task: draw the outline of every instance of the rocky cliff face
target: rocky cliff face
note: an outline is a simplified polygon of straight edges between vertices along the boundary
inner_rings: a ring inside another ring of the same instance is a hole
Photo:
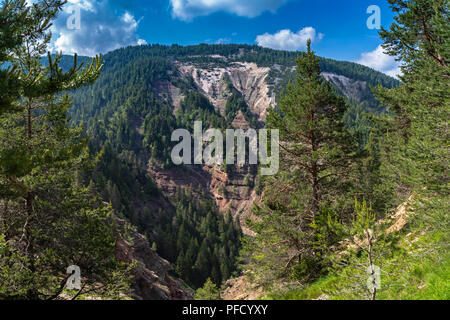
[[[358,80],[351,79],[347,77],[327,72],[323,72],[322,75],[325,79],[339,88],[344,95],[357,101],[362,103],[362,93],[366,91],[369,87],[367,82]]]
[[[259,199],[253,187],[255,176],[248,167],[236,167],[233,171],[232,175],[227,174],[220,166],[196,166],[192,165],[181,168],[162,169],[154,166],[149,166],[149,171],[164,194],[169,197],[173,196],[178,187],[194,190],[202,189],[204,195],[215,201],[220,212],[224,214],[231,213],[233,217],[239,220],[244,234],[252,235],[252,233],[247,227],[245,223],[246,218],[251,216],[251,208]]]
[[[216,108],[219,111],[224,115],[225,106],[228,98],[231,94],[230,85],[242,94],[251,111],[260,121],[264,121],[270,107],[275,106],[275,95],[269,95],[269,87],[266,80],[271,68],[265,68],[259,67],[254,63],[235,62],[226,67],[201,67],[186,63],[177,63],[180,73],[186,76],[192,77],[200,92],[206,96]]]
[[[178,281],[170,277],[169,273],[172,269],[170,263],[166,260],[162,258],[154,251],[150,248],[148,240],[145,236],[141,235],[124,220],[116,218],[116,221],[123,235],[127,235],[125,240],[123,236],[119,237],[116,243],[115,256],[118,261],[128,263],[136,262],[136,266],[132,271],[134,278],[133,291],[132,298],[139,300],[188,300],[193,299],[193,294]]]

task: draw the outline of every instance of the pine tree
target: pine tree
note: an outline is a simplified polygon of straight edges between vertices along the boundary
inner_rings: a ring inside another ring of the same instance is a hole
[[[45,84],[41,83],[36,85],[27,78],[20,77],[20,71],[16,65],[11,64],[11,59],[14,55],[14,50],[18,49],[25,41],[30,41],[49,36],[49,29],[51,25],[51,21],[66,2],[65,0],[51,0],[34,4],[32,8],[28,7],[26,0],[4,0],[0,12],[0,27],[2,31],[0,35],[0,75],[0,107],[0,114],[13,108],[13,103],[20,95],[20,91],[25,89],[32,90],[40,89],[50,91],[57,82],[49,81]]]
[[[389,107],[394,114],[385,118],[388,134],[384,146],[384,158],[382,171],[386,173],[385,180],[394,182],[397,193],[401,195],[401,201],[413,194],[418,201],[417,212],[423,212],[423,217],[429,222],[433,221],[434,227],[447,231],[449,227],[448,211],[449,187],[448,162],[449,146],[448,123],[450,107],[449,79],[450,75],[449,65],[450,55],[449,0],[413,0],[407,1],[389,0],[392,8],[397,14],[396,21],[389,30],[382,29],[380,34],[384,42],[384,47],[388,53],[403,61],[402,85],[393,89],[377,88],[377,95],[381,102]]]
[[[326,219],[328,215],[344,217],[351,212],[351,201],[349,197],[351,190],[350,173],[355,164],[354,160],[357,146],[355,139],[348,133],[343,123],[343,117],[347,107],[342,97],[335,94],[331,87],[321,76],[319,60],[311,50],[309,40],[308,48],[297,61],[298,74],[295,83],[289,84],[278,105],[279,111],[272,111],[267,118],[268,127],[280,130],[281,169],[278,175],[267,181],[267,187],[263,196],[263,206],[255,209],[258,221],[247,221],[254,232],[258,233],[256,237],[246,242],[246,250],[251,256],[250,267],[261,282],[269,282],[280,277],[293,280],[304,280],[321,270],[321,254],[333,240],[332,235],[327,233]]]
[[[86,141],[81,128],[69,126],[66,115],[72,100],[62,91],[74,89],[93,82],[98,76],[102,66],[100,57],[96,57],[83,71],[75,56],[73,67],[66,73],[59,66],[61,56],[48,56],[48,65],[44,67],[40,62],[50,40],[50,34],[41,32],[41,26],[49,23],[59,9],[60,1],[41,1],[24,11],[25,18],[36,23],[28,27],[29,37],[22,38],[20,45],[10,49],[9,62],[17,71],[20,79],[25,79],[25,85],[19,89],[20,98],[12,102],[14,107],[10,112],[0,114],[0,197],[2,204],[0,239],[0,298],[41,299],[56,299],[64,290],[68,276],[65,272],[70,265],[80,266],[83,279],[82,289],[72,294],[73,299],[88,290],[107,296],[117,297],[120,292],[127,292],[128,282],[124,267],[114,259],[115,230],[111,216],[111,209],[104,206],[98,197],[92,195],[92,191],[79,175],[93,165],[86,146]],[[103,283],[101,287],[93,288],[94,283]],[[6,1],[6,7],[12,2]]]
[[[208,278],[203,287],[198,289],[197,290],[195,294],[195,299],[198,300],[221,300],[220,293],[220,292],[216,285],[212,282],[210,278]]]

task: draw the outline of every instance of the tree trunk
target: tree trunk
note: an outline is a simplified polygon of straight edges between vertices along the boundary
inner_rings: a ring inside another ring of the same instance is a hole
[[[368,257],[369,263],[371,270],[372,286],[373,286],[371,294],[371,300],[376,300],[377,288],[376,278],[374,264],[373,266],[372,249],[372,237],[369,232],[370,231],[367,231],[368,247]]]

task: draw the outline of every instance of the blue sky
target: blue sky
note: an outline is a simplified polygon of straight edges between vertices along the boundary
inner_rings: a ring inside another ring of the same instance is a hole
[[[294,50],[303,50],[307,38],[313,38],[313,48],[318,55],[335,59],[358,62],[394,76],[398,71],[397,64],[392,57],[386,56],[383,52],[377,30],[367,28],[367,20],[371,15],[366,12],[369,6],[376,5],[381,9],[381,25],[387,27],[393,22],[393,15],[386,0],[193,0],[70,0],[65,10],[54,24],[52,50],[90,55],[100,52],[104,53],[123,46],[150,43],[191,45],[201,43],[239,43],[256,44],[277,49]],[[79,12],[79,28],[69,29],[66,21],[72,17]]]

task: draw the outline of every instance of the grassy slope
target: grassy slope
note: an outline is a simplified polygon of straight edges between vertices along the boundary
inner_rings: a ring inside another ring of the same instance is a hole
[[[387,273],[382,275],[382,287],[377,299],[384,300],[450,300],[450,253],[442,243],[448,243],[448,234],[441,232],[423,233],[419,225],[410,225],[399,232],[398,250],[384,262],[385,265],[394,264]],[[364,297],[351,292],[346,292],[347,288],[351,287],[355,280],[340,275],[352,270],[348,269],[336,270],[328,275],[301,289],[282,293],[272,293],[263,298],[268,299],[291,300],[309,300],[316,299],[325,294],[332,300],[343,300],[364,299]]]

